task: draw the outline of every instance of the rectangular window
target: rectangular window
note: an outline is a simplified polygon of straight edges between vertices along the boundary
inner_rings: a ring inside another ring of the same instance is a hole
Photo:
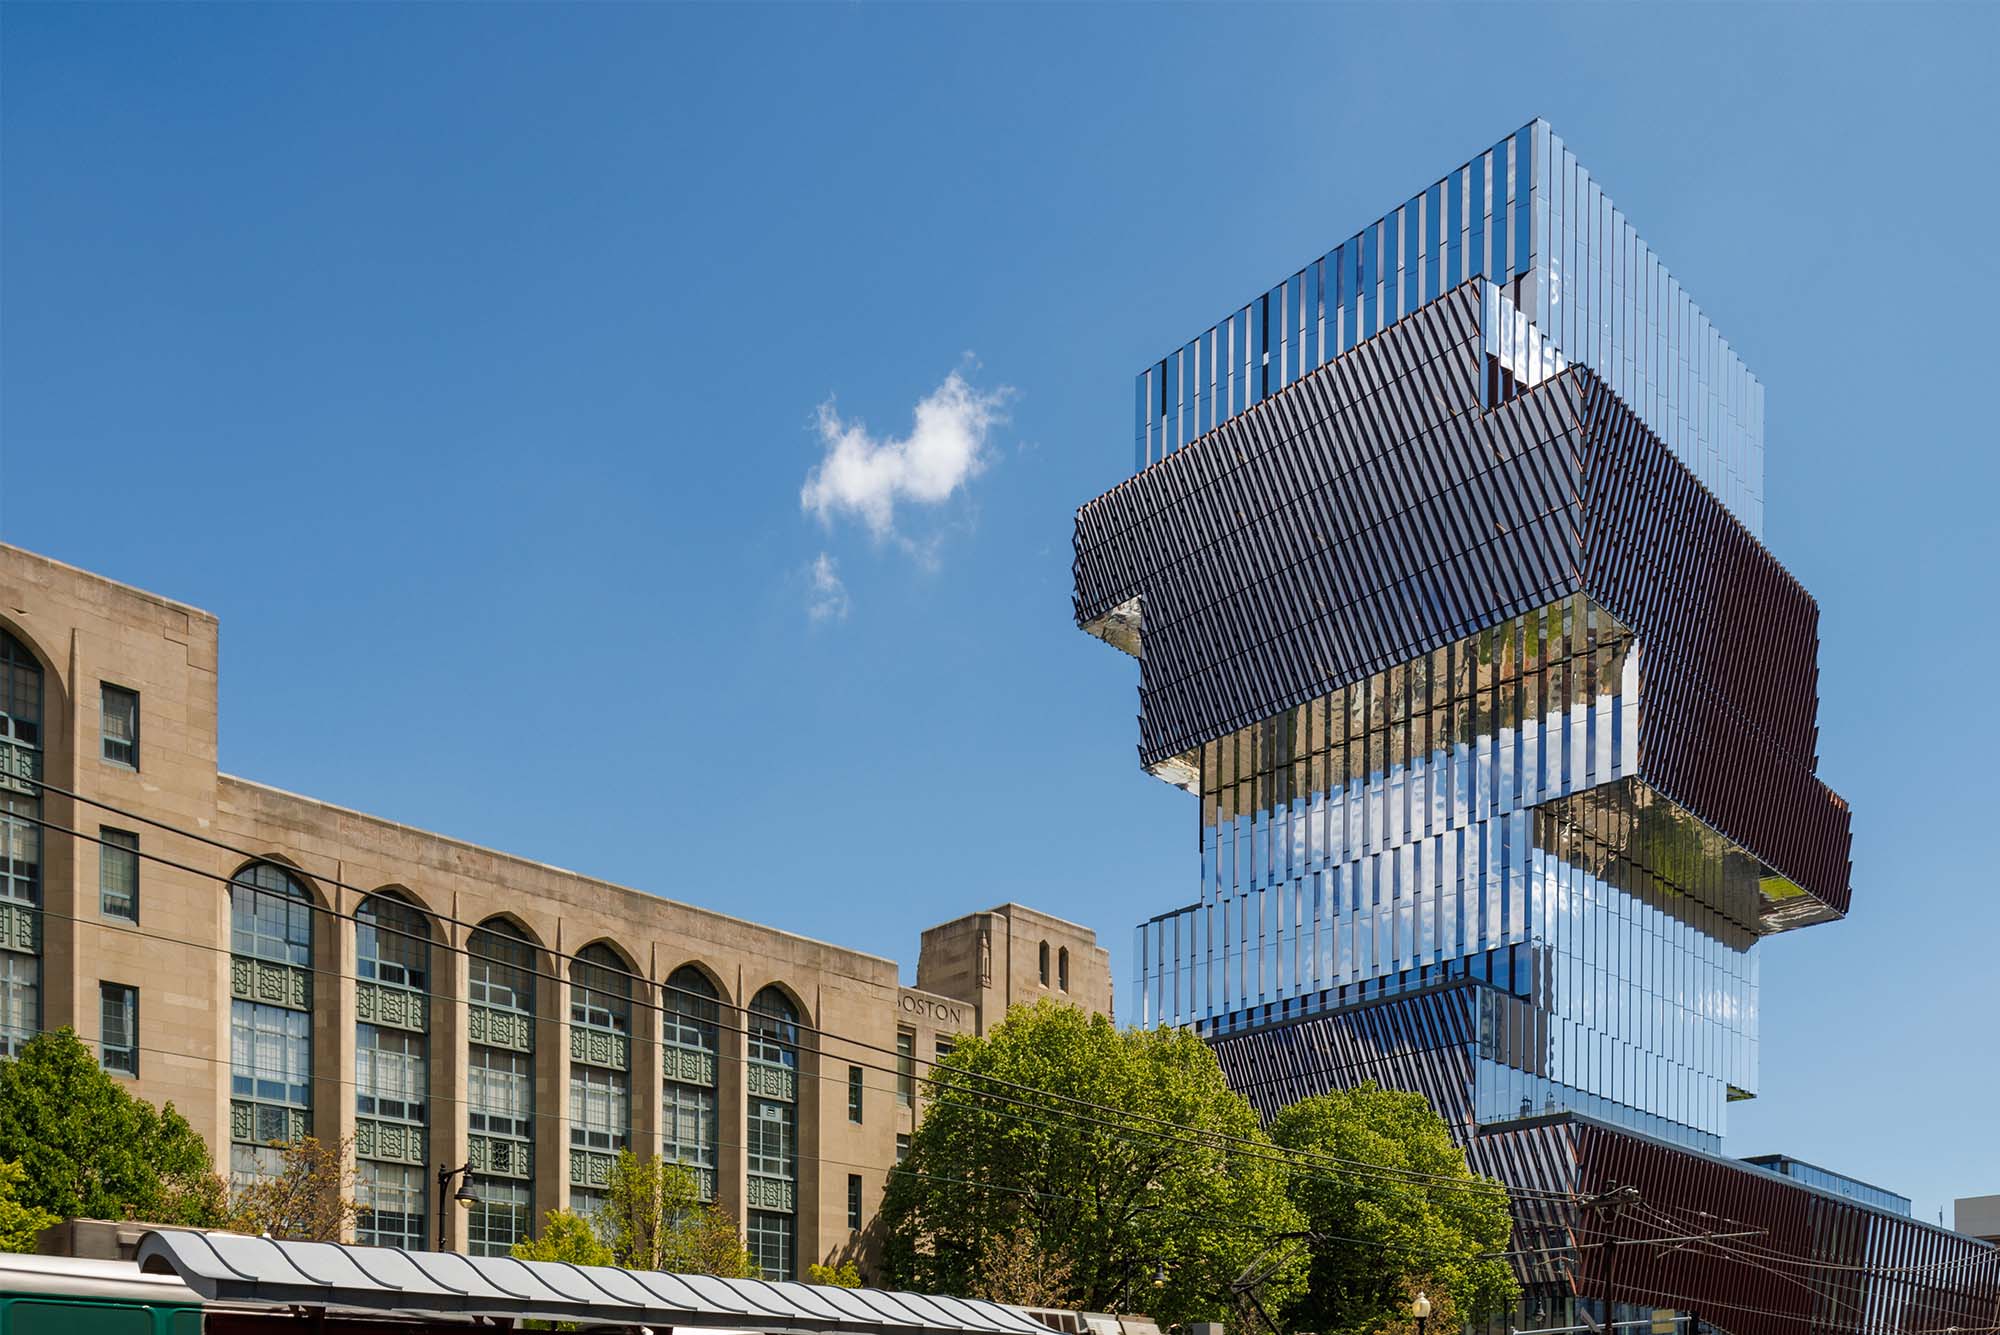
[[[939,1037],[935,1043],[935,1057],[937,1062],[941,1063],[951,1055],[955,1048],[955,1039],[948,1037]]]
[[[30,905],[39,904],[41,827],[33,822],[40,818],[40,801],[0,790],[0,899]]]
[[[101,683],[101,754],[105,760],[134,769],[139,767],[139,696],[136,691],[106,683]]]
[[[136,988],[116,983],[100,982],[101,1024],[100,1050],[104,1070],[136,1077],[138,1073],[138,992]]]
[[[298,1107],[308,1107],[310,1072],[310,1017],[306,1012],[236,1000],[231,1009],[232,1097]]]
[[[795,1110],[792,1105],[763,1099],[752,1099],[748,1114],[748,1168],[751,1173],[788,1179],[794,1178],[796,1169],[796,1135]]]
[[[392,1246],[418,1250],[423,1249],[426,1193],[424,1168],[362,1160],[356,1164],[355,1189],[356,1214],[355,1219],[356,1241],[365,1246]]]
[[[603,1207],[607,1198],[606,1192],[571,1185],[569,1193],[571,1211],[587,1218],[593,1218]]]
[[[532,1057],[525,1053],[476,1045],[470,1047],[467,1088],[468,1128],[472,1133],[520,1139],[532,1139]]]
[[[897,1034],[896,1085],[898,1106],[911,1107],[913,1102],[915,1031],[899,1027]]]
[[[848,1076],[848,1115],[851,1123],[858,1124],[863,1123],[864,1100],[863,1067],[850,1065]]]
[[[752,1211],[748,1214],[746,1230],[748,1249],[761,1277],[766,1280],[790,1280],[793,1275],[793,1235],[794,1221],[792,1216],[762,1211]]]
[[[576,1146],[606,1152],[628,1148],[630,1135],[630,1101],[626,1072],[573,1063],[571,1070],[570,1093],[571,1144]]]
[[[470,1185],[478,1201],[466,1211],[467,1243],[470,1253],[479,1256],[508,1256],[514,1243],[528,1239],[532,1201],[528,1183],[493,1177],[473,1176]]]
[[[356,1026],[356,1112],[362,1115],[415,1123],[424,1122],[427,1093],[427,1068],[424,1035],[362,1023]]]
[[[716,1147],[718,1122],[716,1094],[713,1089],[667,1081],[663,1088],[663,1159],[695,1167],[713,1169],[716,1165]],[[705,1188],[712,1178],[698,1174]]]
[[[899,1164],[905,1162],[909,1156],[911,1140],[910,1135],[899,1133],[896,1138],[895,1162]]]
[[[103,916],[138,922],[139,860],[138,856],[139,838],[135,833],[100,826],[100,911]]]
[[[863,1226],[863,1196],[862,1177],[857,1174],[849,1174],[847,1180],[847,1217],[850,1230],[858,1232]]]
[[[0,1056],[17,1056],[22,1046],[38,1032],[40,1027],[39,986],[39,957],[9,951],[0,952]]]

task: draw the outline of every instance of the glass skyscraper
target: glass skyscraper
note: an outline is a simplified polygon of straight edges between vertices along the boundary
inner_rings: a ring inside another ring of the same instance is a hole
[[[1482,1171],[1541,1190],[1583,1193],[1613,1169],[1658,1200],[1738,1216],[1799,1182],[1718,1157],[1728,1104],[1757,1092],[1758,945],[1766,936],[1842,916],[1849,905],[1849,810],[1817,777],[1817,605],[1761,542],[1763,388],[1545,122],[1525,125],[1139,374],[1134,475],[1077,512],[1074,609],[1079,625],[1140,659],[1140,763],[1199,800],[1198,893],[1138,928],[1136,1020],[1193,1027],[1212,1041],[1232,1082],[1263,1109],[1363,1079],[1425,1093]],[[1852,1193],[1814,1192],[1819,1255],[1837,1234],[1877,1259],[1932,1247],[1919,1226]],[[1781,1294],[1724,1315],[1728,1284],[1693,1296],[1635,1268],[1620,1293],[1632,1303],[1689,1308],[1730,1329],[1783,1331]],[[1587,1248],[1558,1267],[1548,1239],[1572,1226],[1545,1213],[1521,1219],[1524,1280],[1571,1297],[1594,1264]],[[1972,1313],[1997,1276],[1990,1264],[1962,1295]]]

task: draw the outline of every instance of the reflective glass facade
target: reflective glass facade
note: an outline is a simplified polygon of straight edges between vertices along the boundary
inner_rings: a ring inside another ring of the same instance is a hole
[[[1629,779],[1640,745],[1641,650],[1628,630],[1584,597],[1521,616],[1200,747],[1202,901],[1144,924],[1137,936],[1139,1022],[1192,1025],[1210,1036],[1463,977],[1533,1001],[1542,1012],[1533,1034],[1481,1066],[1477,1113],[1483,1121],[1564,1108],[1627,1120],[1658,1134],[1711,1148],[1719,1143],[1726,1101],[1755,1090],[1756,934],[1727,915],[1741,906],[1706,857],[1670,862],[1649,852],[1678,846],[1631,828],[1654,812],[1646,799],[1569,803],[1562,798]]]
[[[1761,542],[1763,389],[1545,122],[1509,135],[1140,375],[1135,475],[1077,512],[1077,624],[1140,659],[1140,763],[1199,797],[1200,895],[1138,928],[1135,1021],[1192,1026],[1218,1044],[1305,1023],[1273,1047],[1329,1079],[1409,1080],[1435,1098],[1438,1073],[1456,1070],[1451,1114],[1468,1130],[1578,1113],[1700,1151],[1718,1149],[1729,1103],[1756,1093],[1760,938],[1844,914],[1850,873],[1848,809],[1817,777],[1817,606]],[[1470,999],[1427,1076],[1341,1059],[1303,1036],[1316,1021],[1444,989]]]
[[[1135,469],[1145,467],[1340,355],[1466,279],[1482,275],[1497,284],[1568,360],[1594,369],[1754,535],[1762,526],[1764,399],[1762,386],[1547,123],[1538,119],[1487,149],[1139,374],[1136,386]]]

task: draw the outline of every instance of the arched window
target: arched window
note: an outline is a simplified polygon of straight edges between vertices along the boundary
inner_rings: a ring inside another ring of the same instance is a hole
[[[272,863],[255,863],[238,873],[231,885],[232,953],[239,956],[305,968],[309,966],[312,941],[312,906],[308,894],[294,876]]]
[[[581,950],[570,966],[571,1002],[570,1132],[572,1149],[570,1173],[570,1206],[580,1213],[591,1214],[600,1206],[616,1152],[629,1147],[631,1121],[629,1088],[631,1011],[634,980],[621,957],[607,945],[597,942]]]
[[[521,929],[507,919],[494,917],[475,929],[468,941],[469,999],[474,1005],[531,1017],[534,1012],[534,947]]]
[[[428,1084],[427,996],[430,937],[428,919],[413,905],[392,893],[377,893],[364,900],[356,912],[357,975],[355,1187],[357,1240],[364,1245],[421,1248],[425,1245]]]
[[[41,843],[39,780],[42,772],[42,669],[31,651],[9,633],[0,629],[0,929],[0,1018],[0,1056],[13,1056],[40,1029],[40,957],[38,951],[20,949],[21,944],[40,941],[39,925],[35,920],[40,897]]]
[[[695,1175],[702,1200],[715,1199],[717,1134],[718,1128],[716,1086],[719,1005],[715,989],[705,972],[686,964],[669,975],[664,989],[663,1028],[662,1155],[666,1160],[686,1165]]]
[[[1039,945],[1039,980],[1041,985],[1045,987],[1050,984],[1050,945],[1045,939]]]
[[[584,947],[571,966],[571,1020],[574,1024],[629,1034],[631,1022],[632,977],[621,958],[608,946],[598,943]]]
[[[467,1211],[467,1242],[472,1255],[508,1255],[513,1245],[529,1236],[531,1216],[533,1137],[535,950],[523,931],[507,919],[494,917],[473,931],[468,939],[469,998],[468,1129],[473,1138],[472,1159],[483,1170],[472,1177],[472,1188],[479,1201]]]
[[[1062,947],[1059,952],[1058,965],[1058,986],[1061,991],[1068,992],[1070,985],[1069,952],[1067,947]]]
[[[427,989],[430,946],[428,922],[421,912],[401,898],[379,893],[366,899],[356,912],[357,962],[359,978],[418,991]]]
[[[798,1011],[789,997],[779,988],[768,985],[753,998],[748,1014],[748,1188],[750,1208],[746,1221],[746,1234],[753,1257],[765,1279],[793,1279],[796,1265],[796,1231]]]
[[[757,994],[750,1007],[750,1056],[752,1060],[790,1068],[797,1066],[798,1013],[788,996],[777,987],[766,987]]]
[[[682,1047],[713,1053],[716,1049],[719,1008],[716,990],[704,972],[691,965],[683,965],[670,975],[665,985],[664,1016],[664,1040]]]
[[[238,872],[230,884],[232,979],[231,1028],[231,1173],[239,1182],[282,1168],[279,1147],[311,1133],[311,1028],[313,909],[307,890],[291,873],[272,863],[255,863]]]

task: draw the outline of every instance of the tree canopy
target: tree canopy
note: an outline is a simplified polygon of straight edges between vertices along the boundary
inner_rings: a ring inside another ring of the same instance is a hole
[[[689,1168],[653,1157],[643,1159],[621,1150],[610,1176],[605,1201],[594,1217],[598,1235],[610,1248],[616,1264],[627,1268],[740,1278],[757,1274],[732,1217],[716,1203],[700,1201],[697,1179]]]
[[[538,1236],[513,1245],[514,1258],[739,1278],[755,1277],[757,1273],[731,1216],[715,1203],[700,1201],[697,1180],[688,1168],[653,1157],[642,1158],[622,1150],[611,1173],[603,1204],[589,1217],[564,1209],[548,1211]]]
[[[1014,1010],[984,1038],[962,1038],[925,1083],[926,1106],[905,1162],[892,1171],[884,1202],[885,1264],[891,1283],[928,1291],[1019,1300],[1015,1293],[989,1293],[995,1274],[1028,1271],[1050,1278],[1053,1300],[1097,1311],[1146,1311],[1162,1324],[1226,1317],[1229,1285],[1274,1235],[1302,1228],[1303,1219],[1286,1194],[1286,1172],[1247,1102],[1227,1088],[1211,1050],[1193,1034],[1176,1030],[1119,1030],[1107,1019],[1046,999]],[[1280,1270],[1265,1292],[1269,1301],[1287,1302],[1302,1281],[1303,1261]]]
[[[32,1037],[14,1059],[0,1060],[0,1159],[16,1161],[24,1173],[16,1196],[21,1203],[62,1217],[135,1218],[170,1224],[211,1225],[221,1222],[224,1192],[205,1142],[170,1102],[161,1110],[129,1094],[68,1027]]]
[[[0,1159],[0,1252],[25,1253],[35,1251],[40,1231],[59,1221],[56,1215],[20,1201],[19,1195],[26,1174],[17,1163]]]
[[[1454,1320],[1483,1318],[1514,1302],[1519,1291],[1509,1265],[1493,1254],[1507,1249],[1512,1221],[1504,1188],[1472,1174],[1444,1124],[1421,1095],[1364,1085],[1306,1099],[1281,1110],[1268,1128],[1274,1143],[1301,1156],[1289,1195],[1318,1239],[1311,1244],[1309,1286],[1285,1307],[1290,1326],[1329,1335],[1371,1335],[1407,1318],[1409,1297],[1419,1287]],[[1425,1175],[1404,1180],[1324,1167],[1332,1157]]]
[[[590,1220],[567,1209],[554,1209],[545,1214],[541,1231],[534,1237],[515,1242],[510,1250],[513,1258],[528,1261],[555,1261],[581,1265],[609,1266],[614,1263],[611,1249],[598,1237],[596,1229]]]

